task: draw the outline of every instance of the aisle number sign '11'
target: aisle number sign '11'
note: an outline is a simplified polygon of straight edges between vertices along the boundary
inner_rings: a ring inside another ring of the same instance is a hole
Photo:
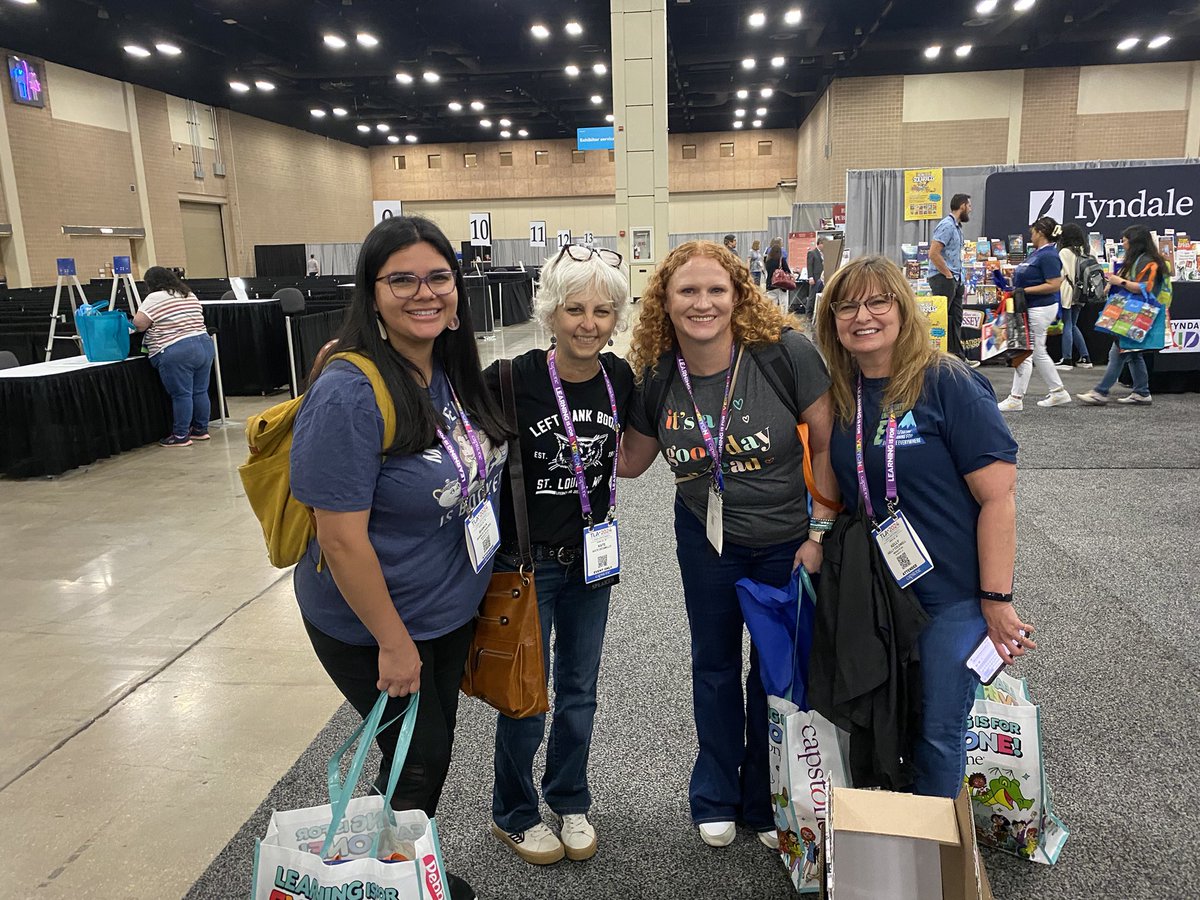
[[[546,247],[547,226],[544,220],[538,221],[530,221],[529,225],[530,243],[531,247]]]
[[[474,213],[470,213],[470,245],[475,246],[491,246],[492,233],[490,216],[490,212]]]

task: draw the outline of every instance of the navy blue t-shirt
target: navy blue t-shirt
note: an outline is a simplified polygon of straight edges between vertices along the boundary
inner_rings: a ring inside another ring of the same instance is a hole
[[[942,365],[927,371],[923,394],[914,409],[897,412],[896,473],[899,505],[931,555],[935,568],[912,585],[915,593],[925,607],[978,599],[979,577],[976,535],[980,508],[963,477],[998,460],[1016,463],[1017,446],[999,410],[991,385],[983,375],[967,369]],[[889,379],[863,379],[864,457],[872,506],[878,520],[886,517],[884,436],[888,419],[881,414],[881,399]],[[855,459],[855,422],[835,424],[831,441],[831,461],[847,510],[857,512],[859,492]]]
[[[1027,260],[1015,269],[1013,277],[1013,286],[1024,288],[1042,284],[1054,278],[1060,277],[1062,273],[1062,262],[1055,244],[1046,244],[1030,255]],[[1058,304],[1060,300],[1060,293],[1056,291],[1050,294],[1025,294],[1028,307],[1042,307]]]
[[[491,563],[475,574],[466,547],[464,522],[469,512],[488,494],[495,509],[507,452],[506,445],[495,446],[475,427],[488,460],[486,480],[479,477],[478,466],[453,405],[446,375],[436,366],[428,394],[447,424],[443,429],[456,446],[471,478],[469,500],[463,500],[457,470],[439,442],[419,454],[382,455],[383,423],[369,380],[350,362],[334,360],[307,393],[295,423],[291,460],[291,487],[295,498],[312,507],[335,512],[371,511],[368,530],[394,604],[413,640],[429,640],[464,626],[476,613],[491,575]],[[343,598],[327,566],[316,572],[319,550],[315,537],[294,572],[294,585],[301,612],[318,630],[345,643],[370,646],[377,642]]]

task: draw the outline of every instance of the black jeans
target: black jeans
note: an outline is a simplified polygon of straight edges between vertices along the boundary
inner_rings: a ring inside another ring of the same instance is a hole
[[[392,802],[393,809],[422,809],[430,818],[434,817],[450,764],[460,685],[475,627],[474,619],[459,628],[436,639],[415,642],[422,662],[419,710],[412,740]],[[306,630],[318,658],[337,688],[365,719],[379,697],[378,647],[347,644],[323,633],[305,619]],[[399,732],[398,723],[383,732],[376,741],[383,756],[375,785],[381,793],[385,791]],[[384,714],[384,722],[399,715],[408,707],[409,697],[390,699]]]
[[[947,349],[950,354],[966,359],[963,351],[961,334],[963,315],[964,286],[961,280],[949,278],[937,272],[927,277],[932,295],[948,297],[948,322]]]

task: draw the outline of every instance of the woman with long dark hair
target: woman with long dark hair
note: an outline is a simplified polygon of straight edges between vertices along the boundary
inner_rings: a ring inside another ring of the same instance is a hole
[[[1062,267],[1062,281],[1060,285],[1061,316],[1063,325],[1061,357],[1056,369],[1092,368],[1088,348],[1078,324],[1079,317],[1084,307],[1080,298],[1079,286],[1075,284],[1075,275],[1078,259],[1089,256],[1088,240],[1081,227],[1074,223],[1066,223],[1061,228],[1056,244]],[[1079,354],[1078,362],[1073,361],[1076,350]]]
[[[333,357],[308,391],[295,423],[290,485],[296,498],[313,509],[317,534],[293,575],[298,602],[313,649],[338,689],[365,717],[383,689],[391,696],[384,718],[399,716],[419,688],[421,696],[414,734],[392,803],[396,809],[421,809],[434,817],[450,762],[460,685],[478,608],[493,568],[475,529],[495,516],[509,430],[482,379],[474,334],[464,305],[465,286],[450,243],[434,223],[417,217],[386,218],[367,235],[359,254],[354,288],[336,350],[364,355],[378,368],[396,410],[396,433],[391,446],[383,448],[384,424],[370,380],[354,363]],[[378,738],[382,759],[377,786],[386,784],[400,727],[395,724]],[[473,897],[465,883],[449,875],[453,898]]]
[[[1165,318],[1166,314],[1163,310],[1158,315],[1154,326],[1143,341],[1136,345],[1115,339],[1110,350],[1107,367],[1100,383],[1090,391],[1076,395],[1079,400],[1090,405],[1105,405],[1108,401],[1110,392],[1120,376],[1125,365],[1129,365],[1133,380],[1132,392],[1116,402],[1124,404],[1151,405],[1148,370],[1143,353],[1163,349],[1166,339]],[[1118,272],[1107,275],[1110,285],[1138,293],[1143,286],[1151,296],[1157,298],[1162,291],[1166,279],[1171,277],[1170,268],[1158,249],[1147,226],[1134,224],[1123,231],[1124,262]]]
[[[156,369],[172,402],[172,433],[158,442],[165,447],[189,446],[195,441],[209,441],[210,400],[208,394],[210,374],[215,353],[213,344],[207,333],[200,302],[188,287],[172,272],[164,267],[155,266],[146,270],[144,279],[149,292],[132,320],[136,329],[145,332],[144,343],[152,366]]]

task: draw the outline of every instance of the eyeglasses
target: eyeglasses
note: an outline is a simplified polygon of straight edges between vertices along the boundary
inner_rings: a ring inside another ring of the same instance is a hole
[[[883,293],[868,298],[863,301],[842,300],[832,305],[832,309],[836,319],[843,320],[850,320],[857,317],[860,307],[865,306],[869,313],[881,315],[890,311],[896,300],[896,295],[892,293]]]
[[[619,267],[623,260],[622,254],[606,248],[590,248],[583,245],[573,244],[566,244],[560,252],[559,259],[565,254],[575,261],[586,262],[594,255],[598,256],[601,261],[613,267]]]
[[[435,296],[445,296],[453,292],[456,286],[455,272],[449,270],[437,270],[423,277],[410,273],[393,273],[377,278],[376,281],[385,281],[396,299],[411,299],[417,295],[422,284],[426,285]]]

